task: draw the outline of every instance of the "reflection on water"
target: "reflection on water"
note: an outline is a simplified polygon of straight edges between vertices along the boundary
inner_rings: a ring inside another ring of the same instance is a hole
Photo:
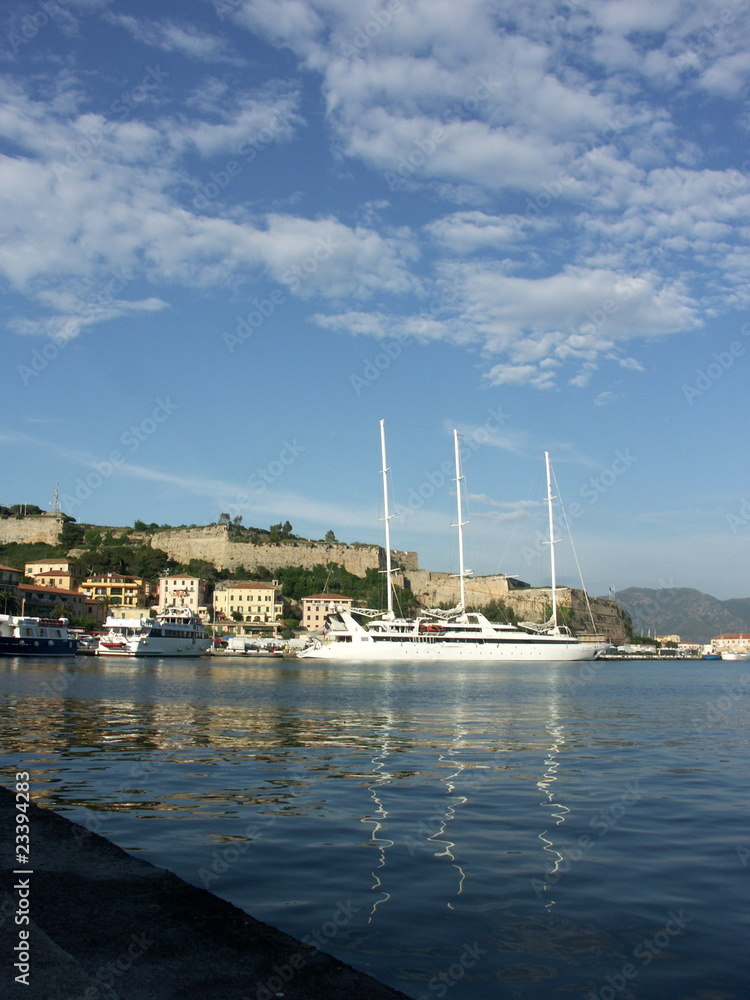
[[[746,997],[749,977],[735,959],[747,933],[748,810],[744,786],[748,759],[748,707],[739,662],[706,674],[702,663],[606,665],[582,683],[574,665],[424,665],[334,666],[205,658],[193,661],[0,662],[0,760],[5,778],[21,765],[33,773],[36,798],[119,843],[416,997],[486,1000],[498,998],[609,997],[626,965],[633,968],[618,996],[639,998]]]
[[[556,692],[549,697],[545,727],[551,741],[544,761],[545,771],[536,785],[544,797],[541,803],[557,828],[563,824],[570,810],[560,799],[560,793],[555,791],[560,763],[560,755],[565,746],[565,731],[559,717],[558,701]],[[563,870],[566,860],[565,855],[555,848],[555,844],[550,835],[554,830],[546,829],[538,835],[544,846],[544,851],[551,855],[548,859],[549,866],[543,886],[544,892],[549,893],[550,887],[555,884]],[[554,898],[548,897],[544,905],[548,909],[555,904]]]

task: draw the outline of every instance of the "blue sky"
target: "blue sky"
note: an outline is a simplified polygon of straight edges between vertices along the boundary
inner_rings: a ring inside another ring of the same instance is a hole
[[[745,0],[509,3],[496,0],[234,0],[122,3],[105,0],[11,1],[2,8],[0,82],[0,273],[4,338],[1,502],[49,505],[57,483],[65,513],[96,524],[209,523],[226,511],[260,528],[288,519],[300,535],[379,543],[382,537],[378,420],[386,420],[396,548],[416,550],[425,569],[456,571],[454,488],[449,472],[454,426],[463,434],[468,501],[467,564],[477,573],[510,573],[536,584],[547,582],[543,452],[550,451],[561,496],[587,588],[596,595],[633,586],[693,586],[722,598],[747,596],[750,484],[747,471],[750,233],[749,6]],[[562,582],[578,581],[567,543],[557,548]]]

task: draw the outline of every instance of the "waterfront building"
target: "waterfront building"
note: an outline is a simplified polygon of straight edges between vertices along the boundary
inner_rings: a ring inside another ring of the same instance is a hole
[[[197,616],[205,617],[206,609],[206,581],[198,577],[181,575],[160,577],[158,588],[158,607],[162,612],[169,608],[188,608]]]
[[[278,582],[253,582],[225,581],[216,584],[214,591],[214,612],[216,619],[220,621],[222,629],[236,635],[278,634],[281,628],[280,620],[283,615],[284,603],[278,593]]]
[[[87,575],[86,570],[74,562],[66,559],[57,559],[51,558],[25,563],[24,572],[26,576],[32,578],[37,585],[77,591]]]
[[[24,616],[46,618],[57,618],[63,616],[70,618],[87,617],[86,611],[87,603],[85,595],[78,591],[34,584],[19,584],[17,589],[20,601],[19,614]]]
[[[155,617],[157,609],[152,606],[146,607],[147,606],[138,607],[116,605],[109,607],[106,617],[110,619],[137,619]]]
[[[741,652],[750,649],[750,633],[727,633],[715,637],[711,639],[711,645],[716,652]]]
[[[15,614],[20,611],[20,597],[18,588],[22,574],[20,570],[8,566],[0,565],[0,613],[5,614]]]
[[[302,611],[302,626],[313,632],[322,632],[325,624],[325,619],[327,615],[335,612],[337,608],[343,607],[346,611],[350,611],[353,603],[352,598],[332,593],[320,593],[300,599],[300,604]]]
[[[102,605],[123,605],[133,609],[140,607],[148,607],[152,602],[153,596],[150,582],[140,577],[123,575],[115,573],[103,573],[90,576],[83,581],[80,586],[81,592],[92,598]]]

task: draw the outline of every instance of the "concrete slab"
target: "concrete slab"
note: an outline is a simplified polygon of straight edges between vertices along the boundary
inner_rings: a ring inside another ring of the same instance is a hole
[[[408,1000],[405,995],[266,924],[207,891],[185,883],[174,874],[128,854],[109,841],[48,809],[29,806],[30,865],[19,864],[15,856],[16,794],[0,786],[0,864],[3,872],[0,888],[0,994],[5,998],[23,997],[27,1000],[278,1000]],[[29,930],[29,986],[16,982],[19,933]],[[15,922],[20,911],[31,923]]]

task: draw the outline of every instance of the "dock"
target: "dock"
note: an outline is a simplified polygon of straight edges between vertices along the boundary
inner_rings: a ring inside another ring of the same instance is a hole
[[[340,961],[256,919],[239,908],[126,851],[54,811],[31,803],[26,813],[29,830],[28,864],[16,841],[16,790],[0,787],[1,868],[0,897],[0,996],[30,1000],[278,1000],[409,1000],[406,996]]]

